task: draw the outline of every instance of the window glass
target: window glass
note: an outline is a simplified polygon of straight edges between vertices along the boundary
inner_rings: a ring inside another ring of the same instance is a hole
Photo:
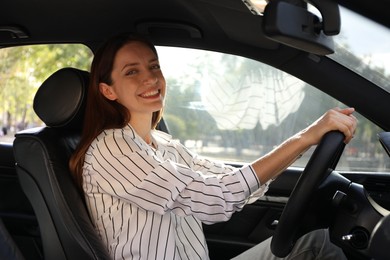
[[[164,118],[173,137],[178,139],[188,147],[194,151],[205,156],[229,162],[250,162],[254,160],[268,152],[287,138],[309,125],[327,110],[336,106],[346,107],[336,100],[304,82],[292,76],[267,65],[246,58],[225,54],[194,50],[166,47],[158,47],[160,62],[168,85]],[[377,134],[382,130],[357,113],[359,128],[353,141],[348,145],[338,166],[338,170],[379,171],[386,170],[389,166],[388,157],[384,155],[383,150],[377,140]],[[314,149],[313,147],[300,159],[293,164],[298,167],[304,167]]]
[[[63,44],[59,45],[40,45],[13,47],[0,49],[0,127],[0,142],[12,142],[14,137],[15,132],[28,128],[39,126],[43,124],[34,112],[32,106],[34,96],[39,86],[44,80],[58,69],[66,67],[73,67],[85,70],[88,70],[93,56],[89,48],[83,45],[75,44]]]
[[[340,7],[340,13],[342,22],[340,34],[335,37],[335,52],[330,57],[365,78],[371,81],[390,93],[390,50],[389,46],[390,38],[390,28],[383,26],[345,8]]]

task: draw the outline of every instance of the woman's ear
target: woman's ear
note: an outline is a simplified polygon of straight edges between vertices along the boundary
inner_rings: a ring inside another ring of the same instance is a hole
[[[99,89],[102,94],[108,99],[112,101],[116,100],[117,98],[116,94],[115,93],[112,88],[112,87],[105,83],[99,83]]]

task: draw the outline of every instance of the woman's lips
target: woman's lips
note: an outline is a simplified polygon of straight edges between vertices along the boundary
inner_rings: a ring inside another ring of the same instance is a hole
[[[151,90],[143,93],[139,95],[140,97],[145,98],[154,98],[159,96],[160,94],[160,90],[156,89],[155,90]]]

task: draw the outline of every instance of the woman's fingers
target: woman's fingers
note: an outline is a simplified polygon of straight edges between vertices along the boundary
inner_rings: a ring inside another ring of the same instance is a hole
[[[329,110],[321,117],[316,121],[307,129],[306,134],[308,134],[309,139],[314,141],[311,143],[317,144],[321,139],[324,134],[330,131],[335,130],[341,131],[345,136],[345,143],[347,143],[352,139],[356,129],[357,123],[356,117],[353,114],[355,108],[345,108],[343,109],[339,108],[335,108]]]
[[[348,143],[353,137],[355,133],[357,125],[357,121],[356,117],[352,114],[355,111],[354,108],[345,108],[343,109],[337,108],[334,109],[327,112],[329,118],[328,127],[330,127],[329,131],[334,130],[338,130],[342,132],[345,136],[345,143]]]

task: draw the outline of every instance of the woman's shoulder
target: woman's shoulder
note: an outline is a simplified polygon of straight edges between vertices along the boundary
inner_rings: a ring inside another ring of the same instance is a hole
[[[135,139],[137,138],[136,134],[132,128],[128,126],[126,126],[122,128],[117,128],[107,129],[103,130],[95,139],[95,142],[100,142],[100,141],[109,139],[114,138]]]
[[[176,149],[180,149],[183,147],[184,147],[180,142],[179,140],[175,139],[169,134],[168,133],[157,130],[152,130],[152,135],[157,144],[162,145],[165,147],[171,147]]]
[[[107,129],[103,130],[95,139],[92,143],[92,146],[100,146],[102,145],[110,147],[114,146],[129,146],[129,148],[133,148],[132,150],[134,150],[134,148],[140,149],[141,149],[142,143],[140,139],[131,127],[127,126],[121,128]]]
[[[153,138],[155,139],[160,149],[166,149],[172,153],[177,153],[181,154],[181,157],[194,157],[194,154],[187,148],[177,139],[175,139],[169,134],[168,133],[156,130],[153,130],[152,133]]]
[[[155,140],[159,143],[163,143],[167,144],[171,142],[172,142],[172,136],[169,134],[165,132],[158,130],[152,130],[152,135]]]

